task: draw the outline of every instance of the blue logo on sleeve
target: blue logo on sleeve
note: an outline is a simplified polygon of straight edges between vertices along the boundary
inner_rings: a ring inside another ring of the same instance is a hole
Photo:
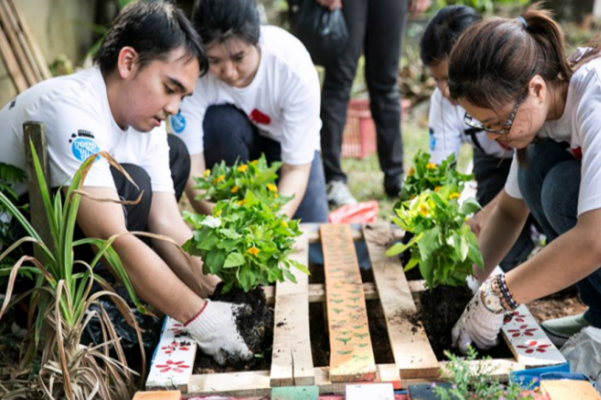
[[[179,112],[177,113],[179,114],[171,116],[171,125],[174,132],[178,134],[182,133],[185,129],[186,125],[186,121],[185,117]]]
[[[72,151],[75,158],[82,162],[94,154],[99,153],[100,149],[96,141],[90,138],[83,137],[79,137],[72,141]],[[100,158],[98,156],[95,161],[96,161]]]
[[[434,151],[436,147],[436,139],[434,135],[434,132],[432,128],[429,129],[430,148],[431,151]]]

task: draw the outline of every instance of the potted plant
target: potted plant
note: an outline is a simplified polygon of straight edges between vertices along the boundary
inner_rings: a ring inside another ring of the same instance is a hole
[[[464,183],[471,180],[475,176],[463,174],[457,171],[455,157],[454,153],[444,160],[439,164],[431,163],[429,153],[420,150],[413,156],[413,165],[408,172],[403,185],[400,196],[400,202],[404,201],[411,200],[418,196],[426,190],[438,191],[444,185],[456,185],[459,193],[463,190]],[[408,279],[423,279],[418,270],[414,270],[408,274]],[[401,256],[401,260],[404,266],[410,261],[410,254],[405,252]],[[406,244],[411,240],[413,236],[411,232],[406,232],[402,242]],[[400,203],[397,203],[394,208],[398,208]]]
[[[421,296],[422,314],[422,322],[437,356],[441,359],[444,350],[450,347],[451,337],[450,333],[454,325],[473,296],[471,290],[467,287],[466,278],[471,274],[474,263],[483,267],[483,262],[476,237],[465,222],[467,217],[481,208],[475,199],[468,199],[459,205],[459,183],[444,185],[434,190],[426,190],[412,200],[401,202],[395,210],[396,215],[392,221],[406,231],[412,233],[413,237],[406,243],[396,243],[387,252],[388,257],[410,250],[410,258],[405,267],[406,272],[418,266],[426,282],[427,289]]]
[[[135,372],[128,368],[124,354],[112,323],[102,308],[94,308],[100,298],[108,297],[117,305],[125,319],[135,328],[144,361],[144,352],[140,332],[135,318],[126,302],[114,292],[108,283],[93,272],[101,257],[116,274],[139,310],[144,312],[117,254],[110,245],[121,235],[116,235],[106,240],[90,238],[74,241],[73,236],[81,195],[88,195],[82,189],[85,178],[97,157],[103,157],[120,171],[124,172],[108,153],[102,152],[87,159],[74,175],[63,199],[60,189],[52,199],[35,151],[31,144],[36,175],[45,209],[52,243],[45,243],[41,236],[5,194],[0,191],[0,203],[25,229],[28,236],[20,239],[6,249],[0,256],[0,262],[25,243],[31,243],[43,253],[42,260],[29,255],[22,255],[14,265],[0,268],[0,275],[8,275],[8,286],[0,312],[0,320],[8,307],[29,297],[29,318],[31,322],[26,339],[27,350],[23,356],[19,370],[25,370],[39,354],[38,349],[42,345],[40,368],[36,383],[25,390],[36,397],[82,399],[97,397],[109,399],[130,399],[135,387]],[[105,339],[103,343],[87,346],[81,345],[81,337],[91,319],[98,319]],[[12,292],[18,274],[35,277],[35,287],[13,299]],[[74,247],[93,244],[98,250],[94,259],[89,263],[74,259]],[[97,281],[104,290],[92,294],[92,286]]]
[[[207,169],[202,177],[195,177],[196,189],[201,189],[203,193],[196,198],[214,202],[232,199],[243,200],[247,192],[251,192],[275,209],[279,209],[292,198],[278,195],[276,181],[278,177],[277,172],[281,166],[282,162],[273,162],[269,166],[263,154],[259,159],[246,163],[235,162],[232,166],[227,166],[224,161],[216,165],[211,169]]]
[[[185,212],[184,217],[194,230],[194,236],[184,245],[184,249],[192,255],[201,257],[204,261],[203,273],[219,276],[222,281],[210,299],[244,304],[243,311],[237,317],[237,328],[252,352],[260,355],[271,345],[270,340],[272,335],[273,315],[267,304],[264,293],[260,286],[288,279],[295,282],[295,276],[290,272],[290,268],[296,268],[309,275],[308,268],[289,258],[295,240],[301,233],[298,220],[290,220],[276,211],[278,203],[271,203],[257,196],[251,191],[247,191],[243,199],[234,198],[218,201],[211,217]],[[248,368],[249,365],[234,365],[238,369]]]

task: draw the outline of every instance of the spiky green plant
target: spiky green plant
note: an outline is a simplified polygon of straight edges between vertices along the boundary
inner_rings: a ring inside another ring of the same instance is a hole
[[[31,143],[36,176],[45,210],[52,243],[45,243],[41,236],[8,197],[0,192],[0,202],[24,228],[28,236],[20,239],[5,250],[0,256],[0,262],[23,244],[30,243],[41,252],[43,260],[25,254],[12,266],[1,271],[9,276],[7,292],[0,310],[0,320],[8,307],[26,298],[30,299],[29,315],[30,325],[27,338],[27,349],[21,361],[20,369],[30,365],[42,343],[41,366],[37,381],[39,386],[31,389],[40,391],[48,398],[86,399],[96,397],[110,399],[129,399],[134,386],[135,372],[128,367],[120,342],[110,318],[100,305],[97,312],[91,308],[102,297],[108,297],[117,305],[123,316],[137,332],[143,366],[145,357],[140,330],[132,312],[125,301],[117,295],[107,282],[93,272],[102,257],[118,277],[139,309],[144,310],[137,298],[132,284],[116,252],[110,245],[121,235],[115,235],[106,240],[91,238],[73,240],[78,210],[82,196],[93,197],[82,189],[85,178],[97,157],[102,157],[131,180],[127,174],[107,152],[101,152],[88,158],[75,173],[63,199],[60,189],[53,197],[46,183],[39,160]],[[99,319],[105,342],[97,345],[84,346],[80,344],[85,327],[94,317]],[[12,293],[17,275],[24,273],[35,276],[34,288],[12,299]],[[74,259],[74,248],[90,244],[97,248],[96,257],[89,263]],[[93,282],[99,283],[104,290],[92,294]]]

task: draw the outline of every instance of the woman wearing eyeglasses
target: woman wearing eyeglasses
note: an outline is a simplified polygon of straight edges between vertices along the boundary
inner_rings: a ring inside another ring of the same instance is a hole
[[[462,143],[469,143],[473,148],[474,171],[477,184],[477,200],[485,207],[467,222],[475,233],[479,234],[492,210],[497,203],[509,172],[514,151],[500,142],[490,139],[481,124],[467,115],[465,111],[457,101],[450,98],[448,86],[448,71],[449,55],[453,46],[459,37],[468,27],[482,19],[479,13],[469,6],[447,6],[438,11],[428,24],[420,43],[420,57],[435,80],[437,87],[431,97],[429,124],[431,162],[440,163],[453,153],[458,156]],[[522,230],[514,246],[500,263],[502,270],[508,271],[527,259],[534,247],[531,237],[531,221],[529,221]]]
[[[483,284],[453,330],[453,341],[465,353],[468,344],[473,343],[480,348],[495,346],[505,313],[523,304],[556,292],[576,283],[582,299],[589,307],[584,314],[543,323],[543,327],[557,345],[587,326],[601,327],[601,63],[600,48],[579,49],[568,60],[564,52],[564,38],[560,28],[547,13],[534,5],[517,19],[494,18],[473,25],[459,39],[450,56],[449,77],[450,93],[473,119],[480,121],[489,132],[489,137],[517,149],[505,189],[478,239],[486,265],[483,271],[476,267],[475,272]],[[550,242],[541,252],[511,271],[487,280],[490,273],[515,242],[529,212],[533,214]]]

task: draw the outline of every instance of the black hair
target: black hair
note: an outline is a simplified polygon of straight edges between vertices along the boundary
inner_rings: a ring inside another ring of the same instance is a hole
[[[222,43],[231,38],[235,38],[240,39],[251,45],[257,45],[260,35],[260,17],[255,0],[196,0],[193,10],[192,20],[204,44],[208,46],[214,43]]]
[[[447,6],[438,11],[428,24],[420,42],[420,58],[425,65],[435,65],[449,56],[454,45],[460,36],[468,27],[482,19],[482,17],[477,11],[470,7],[464,6]]]
[[[200,66],[201,75],[206,74],[208,63],[198,34],[191,23],[180,9],[168,2],[153,1],[155,2],[139,1],[131,4],[124,8],[116,18],[94,57],[94,61],[100,68],[103,73],[110,73],[116,68],[119,53],[123,47],[131,46],[138,53],[141,69],[155,59],[164,60],[171,51],[183,46],[189,54],[190,58],[197,58]]]

